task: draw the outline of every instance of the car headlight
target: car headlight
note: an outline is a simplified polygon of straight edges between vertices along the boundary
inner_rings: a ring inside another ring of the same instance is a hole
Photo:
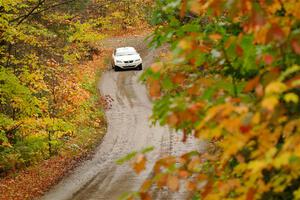
[[[141,59],[137,59],[137,60],[134,61],[136,62],[141,61]]]
[[[122,63],[122,61],[118,60],[116,60],[116,63]]]

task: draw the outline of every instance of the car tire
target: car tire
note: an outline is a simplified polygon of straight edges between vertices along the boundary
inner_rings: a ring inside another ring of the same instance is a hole
[[[137,70],[142,70],[143,68],[141,63],[137,68]]]
[[[117,72],[115,71],[120,71],[121,70],[118,66],[114,66],[114,71]]]

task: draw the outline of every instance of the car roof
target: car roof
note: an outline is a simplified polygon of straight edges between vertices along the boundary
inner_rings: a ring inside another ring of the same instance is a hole
[[[135,48],[133,47],[119,47],[121,48],[117,48],[116,51],[117,52],[136,52]]]

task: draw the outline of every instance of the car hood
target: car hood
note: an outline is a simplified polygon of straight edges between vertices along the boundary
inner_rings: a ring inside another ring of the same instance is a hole
[[[125,61],[129,61],[134,60],[141,59],[140,55],[136,54],[137,55],[132,55],[120,56],[116,56],[115,58],[116,60]]]

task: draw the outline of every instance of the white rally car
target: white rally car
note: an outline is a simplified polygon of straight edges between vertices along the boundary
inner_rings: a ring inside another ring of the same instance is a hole
[[[116,71],[118,71],[122,69],[135,69],[142,70],[142,60],[139,53],[132,47],[120,47],[122,48],[118,48],[113,52],[112,59],[112,68]]]

